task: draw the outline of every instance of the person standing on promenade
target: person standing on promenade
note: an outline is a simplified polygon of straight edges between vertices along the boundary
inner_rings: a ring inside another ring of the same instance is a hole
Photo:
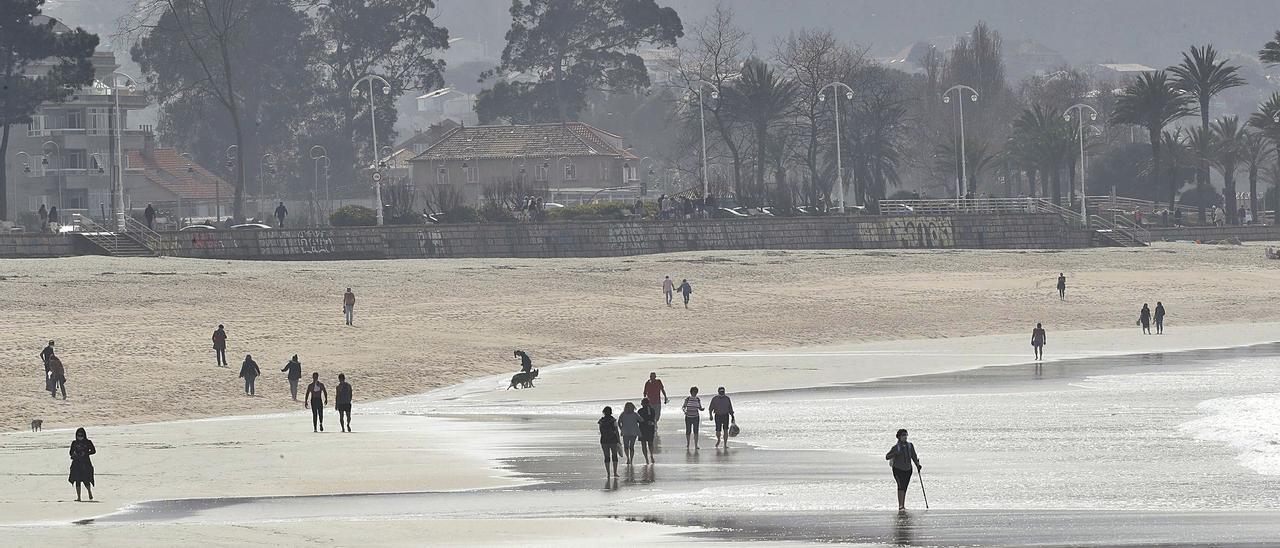
[[[40,225],[40,232],[48,232],[48,210],[46,209],[46,205],[42,203],[39,207],[37,213],[39,219]]]
[[[156,215],[156,211],[152,204],[148,203],[144,211],[144,219],[146,223],[148,229],[154,230],[154,223]]]
[[[532,371],[532,364],[531,359],[525,351],[521,350],[515,350],[512,356],[520,358],[521,362],[521,373],[528,373]]]
[[[716,435],[716,447],[720,447],[723,438],[723,445],[727,450],[729,437],[729,427],[731,422],[736,422],[731,400],[725,393],[725,387],[719,387],[717,395],[712,398],[708,407],[709,417],[714,423]]]
[[[695,452],[698,448],[698,432],[701,412],[705,410],[701,403],[700,399],[697,395],[699,391],[697,387],[690,387],[690,396],[685,399],[682,407],[685,416],[686,436],[686,448],[687,450],[692,442]]]
[[[59,223],[58,219],[59,215],[57,206],[51,206],[48,211],[47,226],[51,232],[57,232],[59,228]]]
[[[312,412],[313,426],[313,432],[323,432],[323,409],[327,402],[327,391],[324,385],[319,379],[319,373],[313,373],[312,381],[306,389],[306,395],[304,399],[304,408],[310,408]]]
[[[243,362],[239,377],[244,379],[245,385],[245,394],[251,396],[255,396],[255,379],[262,374],[257,363],[252,359],[251,355],[247,354]]]
[[[287,372],[287,379],[289,383],[291,396],[293,401],[297,401],[297,391],[302,372],[301,364],[298,355],[295,354],[291,359],[280,371]]]
[[[343,296],[343,307],[346,326],[353,326],[354,307],[357,299],[349,286]]]
[[[639,427],[640,431],[639,440],[641,443],[642,452],[646,460],[646,464],[652,464],[656,462],[656,454],[653,450],[653,444],[656,428],[656,416],[648,398],[641,399],[641,407],[637,414],[640,419]]]
[[[1031,337],[1031,344],[1033,348],[1036,360],[1042,360],[1043,356],[1043,348],[1047,342],[1046,333],[1040,322],[1036,326],[1033,330]]]
[[[65,387],[65,369],[63,364],[59,358],[54,354],[50,354],[46,366],[48,370],[48,380],[46,385],[53,398],[57,398],[57,390],[61,390],[63,400],[67,399]]]
[[[617,470],[619,457],[619,446],[620,442],[617,422],[613,416],[611,407],[607,406],[603,408],[603,416],[598,421],[600,436],[600,442],[604,456],[606,477],[610,477],[610,464],[612,461],[612,476],[616,478],[619,474]]]
[[[284,228],[285,224],[285,219],[288,213],[289,212],[281,200],[275,209],[274,214],[278,221],[278,228]]]
[[[1141,325],[1144,334],[1151,334],[1150,328],[1151,316],[1151,311],[1147,303],[1144,303],[1140,311],[1140,315],[1138,320],[1138,324]]]
[[[1154,318],[1157,334],[1163,334],[1163,323],[1166,312],[1161,302],[1158,301],[1154,313]]]
[[[653,422],[656,424],[660,419],[662,405],[669,402],[664,386],[661,380],[657,378],[656,372],[651,372],[648,380],[645,384],[643,391],[644,398],[648,399],[653,413]]]
[[[663,292],[667,306],[672,307],[674,288],[674,284],[669,276],[664,276],[663,285]]]
[[[77,493],[77,502],[81,502],[81,484],[87,489],[89,500],[93,500],[92,489],[94,482],[94,471],[90,456],[96,454],[96,449],[93,443],[87,438],[87,434],[84,428],[77,428],[75,435],[75,439],[70,446],[69,455],[72,460],[68,481],[74,485]]]
[[[219,324],[212,336],[213,348],[215,351],[215,365],[222,367],[227,367],[228,363],[226,357],[226,344],[227,336],[223,325]]]
[[[1057,280],[1057,288],[1060,296],[1060,300],[1065,301],[1066,281],[1065,273],[1061,273]]]
[[[642,420],[636,410],[635,405],[631,402],[626,402],[624,406],[624,411],[618,416],[618,424],[621,431],[623,443],[623,451],[626,457],[626,463],[628,466],[632,465],[635,451],[635,443],[640,434],[640,424]]]
[[[899,511],[905,511],[905,500],[912,474],[911,463],[914,462],[917,472],[922,468],[913,445],[907,441],[908,433],[906,429],[899,429],[896,434],[897,442],[886,455],[885,459],[889,461],[897,484]]]
[[[684,307],[687,309],[689,304],[690,296],[692,292],[692,288],[687,279],[682,279],[682,283],[680,285],[676,290],[681,293],[683,298]]]
[[[339,382],[336,388],[335,395],[335,409],[338,413],[341,430],[347,432],[351,432],[350,426],[351,422],[351,407],[353,396],[352,386],[346,382],[345,374],[339,374],[338,377]]]

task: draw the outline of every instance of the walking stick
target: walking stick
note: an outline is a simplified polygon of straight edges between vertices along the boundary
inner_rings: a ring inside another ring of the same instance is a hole
[[[921,487],[922,493],[926,507],[926,509],[929,509],[927,498],[927,494],[923,484],[923,480],[922,469],[918,468],[917,470],[917,474],[919,478],[919,483]]]

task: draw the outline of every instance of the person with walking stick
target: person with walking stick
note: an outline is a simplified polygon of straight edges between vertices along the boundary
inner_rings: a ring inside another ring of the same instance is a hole
[[[913,445],[907,441],[908,433],[906,429],[899,429],[896,434],[897,442],[886,455],[885,459],[890,462],[898,490],[898,497],[899,511],[905,511],[905,501],[912,474],[911,464],[914,463],[918,472],[922,468]]]

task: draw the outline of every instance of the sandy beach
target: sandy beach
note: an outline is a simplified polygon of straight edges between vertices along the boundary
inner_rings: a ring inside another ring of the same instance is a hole
[[[532,354],[535,366],[604,356],[753,350],[831,344],[1027,333],[1039,321],[1051,332],[1132,327],[1142,302],[1164,301],[1171,326],[1280,321],[1280,311],[1269,301],[1280,281],[1280,265],[1263,257],[1263,245],[1229,246],[1158,244],[1146,249],[1094,249],[1053,252],[1017,251],[906,251],[716,252],[582,260],[422,260],[342,262],[245,262],[91,257],[0,261],[0,305],[6,312],[5,336],[0,342],[0,381],[14,388],[8,407],[0,411],[0,430],[21,431],[36,417],[52,428],[222,416],[294,409],[281,368],[293,354],[300,354],[305,374],[318,370],[331,387],[339,371],[351,377],[358,402],[414,394],[519,367],[511,351],[520,347]],[[53,338],[67,370],[69,401],[52,401],[42,388],[39,351]],[[662,276],[690,279],[694,289],[691,310],[662,305]],[[245,354],[252,354],[265,375],[257,381],[262,397],[247,398],[236,376]],[[227,326],[230,369],[215,368],[210,336],[219,323]],[[358,296],[355,328],[343,326],[340,295],[349,286]],[[1058,302],[1053,285],[1059,272],[1068,275],[1068,303]]]
[[[1275,341],[1280,314],[1270,302],[1280,275],[1258,245],[1225,247],[1158,243],[1151,248],[1065,251],[725,252],[591,260],[498,260],[263,263],[162,259],[86,258],[0,262],[0,304],[12,312],[0,350],[3,381],[16,388],[13,405],[0,416],[0,483],[17,487],[0,494],[0,533],[24,545],[39,543],[161,544],[277,544],[324,538],[337,545],[363,544],[413,545],[427,533],[443,544],[568,544],[601,536],[678,545],[695,540],[677,528],[609,519],[609,515],[512,514],[529,533],[513,536],[501,520],[419,513],[395,518],[250,520],[69,525],[155,500],[369,493],[404,493],[525,488],[533,480],[502,459],[543,453],[514,441],[517,425],[406,411],[449,408],[501,414],[524,408],[636,397],[647,370],[661,370],[675,401],[685,386],[733,380],[736,392],[760,392],[834,385],[1029,361],[1028,333],[1037,320],[1049,329],[1049,360],[1241,346]],[[312,434],[301,406],[290,401],[280,368],[294,352],[332,387],[344,371],[356,386],[356,433],[339,434],[330,408],[325,435]],[[66,447],[76,426],[86,426],[99,446],[99,503],[75,504],[66,477]],[[52,400],[40,390],[38,352],[53,337],[68,371],[68,401]],[[534,390],[503,391],[503,376],[518,367],[511,350],[527,349],[539,367],[550,365]],[[1141,336],[1134,324],[1140,304],[1159,300],[1169,309],[1168,336]],[[690,310],[662,304],[661,276],[689,279],[695,288]],[[236,376],[244,353],[252,353],[264,371],[256,397],[246,397]],[[227,325],[232,368],[215,368],[208,337],[218,322]],[[342,324],[341,293],[349,285],[358,295],[355,328]],[[1059,271],[1068,276],[1068,302],[1058,301],[1053,285]],[[43,418],[47,432],[23,433],[32,418]]]

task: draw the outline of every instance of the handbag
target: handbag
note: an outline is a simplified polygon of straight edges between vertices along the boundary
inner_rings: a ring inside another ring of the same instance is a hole
[[[741,431],[735,421],[729,427],[729,437],[737,437]]]

